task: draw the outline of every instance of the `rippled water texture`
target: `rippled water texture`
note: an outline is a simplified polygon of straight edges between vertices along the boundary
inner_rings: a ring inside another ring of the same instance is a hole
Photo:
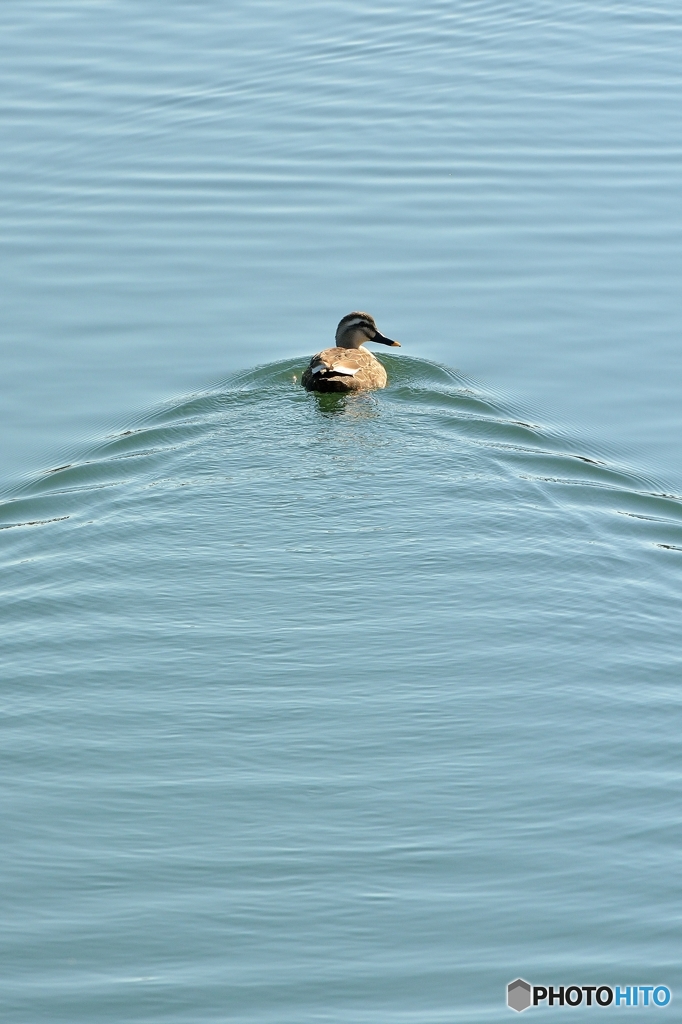
[[[505,1021],[507,982],[671,986],[668,1009],[576,1010],[583,1020],[621,1014],[672,1021],[679,1017],[680,633],[682,594],[680,75],[681,13],[673,3],[322,2],[7,0],[1,5],[3,365],[0,462],[2,881],[0,1016],[13,1024],[207,1024],[408,1024]],[[389,388],[348,398],[308,395],[298,383],[307,357],[330,341],[339,316],[365,307],[404,348],[384,354]],[[538,1022],[572,1011],[532,1009]]]
[[[303,359],[244,374],[153,414],[23,488],[2,506],[5,595],[5,754],[10,760],[4,819],[15,837],[14,857],[3,866],[9,895],[2,951],[14,1020],[129,1020],[498,1019],[509,975],[669,979],[677,972],[670,890],[677,783],[682,500],[527,421],[467,379],[417,359],[387,357],[392,386],[385,393],[348,398],[309,395],[294,381]]]

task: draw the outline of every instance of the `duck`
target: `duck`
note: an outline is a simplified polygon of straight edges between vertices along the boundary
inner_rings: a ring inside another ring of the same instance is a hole
[[[363,344],[369,341],[376,342],[392,347],[400,347],[400,343],[384,336],[377,328],[374,318],[366,312],[354,311],[344,316],[339,322],[335,337],[336,346],[324,350],[314,355],[302,375],[301,383],[308,391],[345,393],[383,388],[387,385],[387,372],[376,357]]]

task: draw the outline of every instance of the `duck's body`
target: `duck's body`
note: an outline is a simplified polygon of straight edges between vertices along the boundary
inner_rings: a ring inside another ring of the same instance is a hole
[[[313,356],[302,377],[302,384],[308,391],[333,392],[346,392],[379,388],[385,387],[387,382],[386,370],[376,357],[368,350],[363,348],[352,350],[339,347],[332,347]]]
[[[386,370],[376,357],[367,349],[363,347],[363,342],[374,341],[399,348],[399,343],[384,337],[377,329],[374,320],[368,313],[354,312],[344,317],[339,323],[336,334],[336,346],[322,351],[313,356],[302,376],[302,384],[309,391],[344,393],[385,387],[387,382]]]

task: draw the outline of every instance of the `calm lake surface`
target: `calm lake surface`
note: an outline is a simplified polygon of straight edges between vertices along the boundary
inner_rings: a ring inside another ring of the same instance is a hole
[[[396,2],[8,0],[0,7],[2,126],[0,210],[3,314],[0,459],[2,874],[0,1006],[10,1024],[206,1024],[437,1024],[510,1021],[505,985],[519,976],[534,984],[668,985],[674,996],[668,1007],[575,1010],[582,1019],[679,1020],[682,670],[682,12],[677,2]],[[337,320],[352,309],[368,309],[402,350],[378,352],[390,375],[387,390],[350,399],[309,396],[298,384],[308,356],[331,343]],[[532,1009],[539,1022],[571,1011]]]

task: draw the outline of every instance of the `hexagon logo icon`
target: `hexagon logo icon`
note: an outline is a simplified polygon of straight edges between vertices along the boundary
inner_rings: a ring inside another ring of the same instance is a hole
[[[531,1005],[531,985],[522,979],[518,978],[507,985],[507,1005],[512,1009],[520,1013]]]

